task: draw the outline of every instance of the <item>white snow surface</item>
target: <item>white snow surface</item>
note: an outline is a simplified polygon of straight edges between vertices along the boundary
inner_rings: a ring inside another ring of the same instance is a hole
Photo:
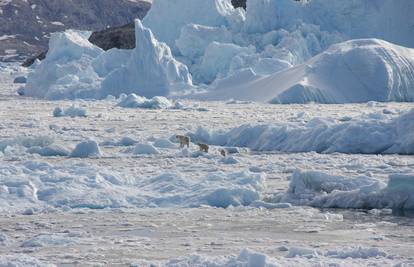
[[[219,130],[212,131],[202,127],[198,128],[194,133],[189,133],[192,139],[214,145],[225,146],[245,147],[258,151],[306,152],[331,153],[337,152],[344,153],[377,154],[414,154],[414,126],[413,122],[414,116],[414,109],[395,117],[390,117],[383,113],[369,114],[359,118],[342,121],[329,118],[315,118],[302,123],[292,123],[264,124],[254,125],[248,124],[228,130]]]

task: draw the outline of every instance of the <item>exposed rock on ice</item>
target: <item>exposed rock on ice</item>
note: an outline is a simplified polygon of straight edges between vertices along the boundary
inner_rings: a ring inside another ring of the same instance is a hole
[[[200,128],[193,134],[189,134],[192,140],[201,141],[212,145],[244,147],[259,151],[307,152],[313,151],[321,153],[332,153],[336,152],[347,153],[378,154],[414,154],[414,135],[412,134],[414,127],[414,110],[413,110],[390,119],[383,114],[379,114],[349,121],[338,121],[328,118],[315,118],[311,120],[304,125],[299,125],[292,123],[277,124],[273,125],[268,124],[258,125],[245,125],[226,131],[209,131],[208,129]]]

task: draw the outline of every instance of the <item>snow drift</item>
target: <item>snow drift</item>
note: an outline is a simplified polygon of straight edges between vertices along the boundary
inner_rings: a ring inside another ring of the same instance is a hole
[[[318,172],[300,172],[298,171],[293,174],[288,191],[275,197],[274,201],[286,202],[298,205],[306,205],[325,208],[342,208],[365,209],[382,209],[387,208],[399,210],[414,210],[414,175],[390,175],[389,180],[387,185],[376,179],[364,176],[353,178],[339,176],[335,176]]]
[[[356,153],[369,154],[414,154],[414,109],[397,117],[389,117],[383,114],[376,114],[344,122],[326,118],[315,118],[303,125],[296,123],[287,123],[255,125],[245,125],[226,131],[209,131],[208,129],[200,128],[194,133],[189,134],[192,140],[220,146],[226,146],[247,147],[253,150],[260,151],[305,152],[333,153],[336,152],[358,154]]]
[[[376,39],[362,39],[360,40],[353,40],[334,45],[324,52],[318,55],[301,65],[256,80],[244,86],[239,86],[231,88],[227,87],[223,89],[210,92],[206,98],[211,99],[223,99],[234,98],[240,100],[249,100],[288,104],[293,103],[307,103],[311,102],[324,103],[349,103],[375,101],[385,102],[390,101],[414,101],[414,49],[409,49]]]

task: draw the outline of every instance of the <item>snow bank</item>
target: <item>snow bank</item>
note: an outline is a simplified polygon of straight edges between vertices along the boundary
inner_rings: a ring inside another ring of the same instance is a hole
[[[232,88],[226,87],[219,91],[212,92],[205,97],[209,99],[223,99],[234,98],[240,100],[248,100],[287,104],[292,103],[307,103],[311,102],[326,103],[349,103],[375,101],[385,102],[390,101],[414,101],[414,50],[391,44],[387,42],[375,39],[363,39],[361,40],[354,40],[334,45],[327,50],[303,64],[254,81],[246,85]]]
[[[60,107],[56,107],[53,112],[53,116],[56,117],[64,117],[66,116],[74,118],[75,117],[87,117],[88,112],[87,109],[79,107],[73,105],[66,109]]]
[[[246,147],[258,151],[308,152],[313,151],[320,153],[331,153],[338,152],[342,153],[383,154],[414,154],[414,135],[412,134],[414,130],[414,109],[397,117],[389,117],[381,113],[349,121],[339,121],[327,118],[315,118],[303,125],[296,123],[281,123],[272,125],[268,124],[258,125],[245,125],[226,131],[209,131],[208,129],[200,128],[194,133],[188,133],[192,140],[220,146],[227,146]]]
[[[381,209],[388,208],[396,210],[410,210],[414,209],[414,175],[390,175],[389,180],[387,185],[376,179],[364,176],[353,178],[339,176],[335,176],[318,172],[303,172],[297,171],[293,175],[287,192],[276,196],[275,201],[280,202],[286,202],[298,205],[307,205],[316,207],[331,208],[373,209]]]
[[[100,148],[97,142],[93,140],[89,140],[80,143],[76,145],[75,149],[71,152],[69,156],[75,158],[81,158],[96,157],[100,157],[101,153]]]
[[[197,177],[190,173],[186,174],[165,173],[155,176],[140,176],[126,175],[120,170],[110,170],[102,166],[94,166],[89,163],[75,162],[65,162],[60,165],[52,165],[47,163],[31,161],[12,164],[0,164],[0,211],[6,213],[22,213],[29,209],[34,213],[41,213],[51,207],[59,209],[84,208],[100,209],[105,208],[124,208],[173,207],[199,207],[204,204],[215,207],[248,206],[255,201],[260,200],[265,187],[265,178],[264,174],[247,172],[231,173],[213,172],[207,176]]]

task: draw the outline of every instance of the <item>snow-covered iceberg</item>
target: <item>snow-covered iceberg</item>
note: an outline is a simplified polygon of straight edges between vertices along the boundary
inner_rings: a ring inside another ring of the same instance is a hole
[[[262,101],[274,103],[303,103],[307,102],[332,103],[341,103],[374,101],[413,101],[414,66],[413,59],[414,36],[413,19],[411,15],[414,5],[411,0],[402,0],[395,3],[387,0],[363,1],[321,0],[303,1],[281,0],[247,0],[247,10],[233,8],[230,0],[155,0],[151,9],[143,22],[136,20],[136,48],[130,51],[113,49],[105,52],[89,43],[87,39],[88,34],[70,31],[53,35],[47,57],[28,78],[28,83],[22,93],[31,96],[51,99],[72,98],[104,98],[109,94],[118,96],[122,93],[133,93],[146,97],[180,95],[211,100],[226,100],[232,98],[237,100]]]
[[[253,150],[262,151],[305,152],[333,153],[336,152],[358,154],[414,154],[414,109],[397,117],[389,117],[383,114],[376,114],[344,122],[328,118],[315,118],[303,125],[296,123],[288,123],[253,125],[245,125],[226,131],[210,131],[209,129],[199,128],[195,133],[189,133],[191,140],[204,142],[210,144],[222,146],[226,146],[247,147]]]
[[[128,94],[133,93],[147,97],[160,96],[167,96],[175,89],[186,89],[192,82],[191,76],[186,66],[176,60],[173,56],[169,47],[165,44],[157,41],[154,37],[151,31],[143,26],[140,20],[135,20],[136,46],[125,65],[109,73],[102,82],[102,86],[100,94],[101,98],[111,95],[118,96],[122,93]]]
[[[67,99],[84,98],[101,99],[109,95],[118,96],[124,93],[133,93],[149,97],[160,95],[168,95],[174,90],[186,89],[192,85],[191,77],[186,66],[174,59],[168,46],[156,40],[149,29],[145,28],[140,21],[136,20],[135,24],[137,45],[135,49],[130,51],[114,49],[105,52],[88,41],[89,33],[69,30],[65,32],[52,34],[49,51],[45,60],[41,62],[29,76],[27,84],[23,91],[24,95],[49,99]]]
[[[387,102],[392,101],[414,101],[414,49],[405,48],[377,39],[353,40],[334,45],[324,52],[318,55],[301,65],[261,78],[242,86],[228,86],[220,90],[216,90],[207,94],[206,99],[223,99],[234,98],[240,100],[251,100],[285,104],[292,103],[307,103],[311,102],[324,103],[349,103],[375,101]]]

